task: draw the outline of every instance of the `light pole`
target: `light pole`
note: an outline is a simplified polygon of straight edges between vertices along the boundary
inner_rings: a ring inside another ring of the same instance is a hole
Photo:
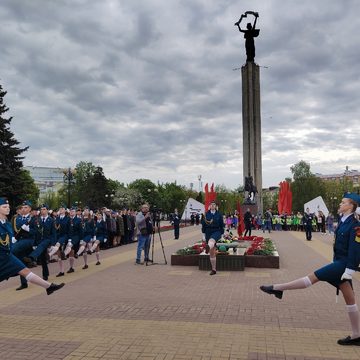
[[[111,194],[105,194],[106,201],[109,205],[110,209],[111,208],[114,196],[114,193],[109,193]]]
[[[201,179],[202,181],[202,175],[198,175],[199,187],[199,192],[203,191],[202,190],[202,184]]]
[[[335,216],[337,213],[337,208],[336,201],[337,203],[337,198],[336,196],[332,196],[331,198],[330,196],[332,209],[333,216]]]
[[[71,184],[72,186],[75,182],[74,175],[76,174],[76,170],[69,167],[69,168],[63,170],[64,176],[63,175],[63,180],[67,185],[67,196],[68,198],[67,205],[69,209],[71,206]]]

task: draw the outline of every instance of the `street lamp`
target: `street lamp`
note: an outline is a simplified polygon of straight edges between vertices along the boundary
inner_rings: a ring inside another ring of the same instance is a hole
[[[330,197],[331,200],[332,212],[334,216],[337,214],[337,207],[336,203],[337,201],[337,197],[335,196]]]
[[[198,175],[199,187],[199,192],[203,191],[202,190],[202,184],[201,179],[202,181],[202,175]]]
[[[71,184],[72,186],[75,182],[74,175],[76,174],[76,170],[69,167],[69,168],[63,170],[64,176],[63,175],[63,180],[67,185],[67,196],[68,198],[67,205],[69,209],[71,206]]]
[[[114,196],[114,193],[109,193],[111,194],[105,194],[105,197],[107,201],[106,201],[109,205],[110,208],[112,205],[113,200]]]

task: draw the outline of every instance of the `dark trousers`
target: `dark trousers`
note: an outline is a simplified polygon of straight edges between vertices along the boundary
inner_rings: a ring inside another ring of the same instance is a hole
[[[174,225],[174,236],[175,239],[179,239],[179,232],[180,228],[179,225],[175,225],[177,226]]]
[[[248,236],[251,236],[251,225],[249,226],[247,225],[245,229],[244,237],[245,235],[246,237],[248,232]]]
[[[312,227],[308,226],[305,226],[306,238],[307,240],[311,240],[312,236]]]

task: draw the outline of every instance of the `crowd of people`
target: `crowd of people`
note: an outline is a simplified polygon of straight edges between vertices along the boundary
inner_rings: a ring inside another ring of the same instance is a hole
[[[305,231],[305,227],[308,225],[308,221],[306,211],[304,213],[300,212],[289,214],[284,213],[279,215],[278,213],[274,212],[270,209],[266,210],[264,213],[252,214],[249,208],[242,217],[246,228],[249,230],[263,230],[263,232],[268,231]],[[334,227],[338,220],[331,212],[326,217],[322,211],[318,211],[317,213],[312,213],[311,223],[312,231],[316,232],[334,234]],[[224,215],[224,224],[227,229],[237,229],[239,221],[239,214],[236,212]]]
[[[129,209],[118,211],[111,210],[106,207],[93,211],[86,207],[82,208],[76,207],[68,208],[63,204],[56,210],[52,210],[44,203],[37,208],[33,207],[30,201],[25,201],[16,208],[16,213],[10,220],[12,234],[9,248],[14,256],[29,269],[41,265],[42,269],[42,280],[47,281],[49,277],[48,263],[56,260],[59,270],[55,277],[65,277],[65,272],[69,274],[75,272],[75,262],[77,258],[82,258],[82,270],[88,269],[88,256],[94,254],[96,258],[96,265],[101,265],[100,258],[100,250],[132,243],[137,241],[136,211]],[[24,276],[20,276],[21,285],[15,290],[22,290],[28,287],[28,279]],[[66,263],[69,264],[65,271]]]

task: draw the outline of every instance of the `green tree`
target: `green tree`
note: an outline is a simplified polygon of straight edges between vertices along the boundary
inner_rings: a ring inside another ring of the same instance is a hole
[[[144,202],[140,192],[136,189],[130,189],[123,186],[124,187],[120,187],[116,190],[115,195],[113,199],[113,204],[115,208],[119,209],[128,208],[135,209],[139,209],[141,204]]]
[[[323,197],[325,193],[325,189],[323,181],[315,176],[310,169],[310,164],[306,163],[306,162],[302,160],[290,168],[292,172],[294,181],[291,183],[291,187],[293,204],[292,208],[294,212],[297,211],[304,211],[303,205],[307,202],[318,196],[322,196]]]
[[[103,172],[103,167],[97,166],[94,173],[91,177],[87,179],[87,204],[90,208],[95,209],[99,208],[103,206],[110,206],[109,200],[110,201],[112,200],[108,198],[104,195],[109,194],[108,181]]]
[[[176,184],[176,181],[171,183],[166,183],[158,185],[159,201],[159,207],[162,209],[164,213],[173,213],[175,208],[177,208],[179,212],[182,212],[186,204],[187,196],[186,192],[185,187]]]
[[[157,186],[151,180],[147,179],[137,179],[129,184],[128,187],[130,189],[136,189],[141,195],[144,201],[150,204],[150,206],[155,206],[159,208],[160,206],[159,201],[160,199]]]
[[[0,196],[6,196],[9,200],[11,206],[13,207],[20,203],[24,200],[30,198],[36,203],[38,195],[38,191],[36,191],[34,183],[28,172],[24,171],[22,161],[24,157],[22,155],[29,147],[21,148],[19,146],[19,142],[15,139],[13,134],[10,129],[10,124],[12,120],[12,117],[5,117],[6,112],[10,109],[4,104],[4,98],[7,93],[0,84]]]
[[[73,188],[72,196],[73,202],[77,201],[86,206],[89,195],[88,186],[89,180],[93,177],[97,169],[97,167],[91,162],[80,161],[76,166],[75,169],[74,179],[75,181]]]

